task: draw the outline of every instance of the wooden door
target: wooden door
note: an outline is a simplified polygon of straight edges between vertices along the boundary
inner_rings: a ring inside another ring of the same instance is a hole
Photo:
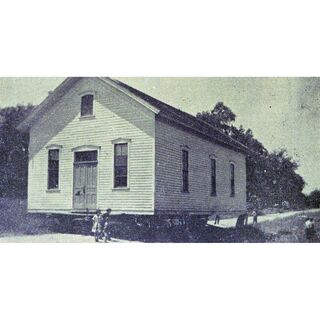
[[[86,175],[85,196],[85,208],[92,209],[96,209],[97,189],[97,164],[95,163],[90,163],[86,164]]]
[[[81,151],[82,155],[79,155],[75,155],[74,170],[74,180],[73,201],[73,205],[74,209],[86,210],[87,209],[96,209],[97,195],[97,161],[90,159],[90,161],[82,161],[86,159],[86,155],[82,154],[86,153]],[[77,159],[83,160],[78,162]]]

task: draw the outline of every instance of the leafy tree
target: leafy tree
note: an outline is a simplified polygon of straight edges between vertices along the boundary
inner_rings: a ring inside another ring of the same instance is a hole
[[[307,196],[307,205],[312,208],[320,208],[320,190],[317,189],[313,191]]]
[[[28,157],[28,134],[18,131],[15,127],[33,110],[33,106],[29,105],[27,106],[8,107],[6,108],[0,109],[0,164],[1,162],[0,171],[0,197],[26,197],[27,189],[27,179]]]
[[[210,111],[204,111],[197,114],[197,118],[210,124],[218,128],[249,148],[251,152],[247,157],[246,165],[247,177],[247,196],[249,204],[263,208],[269,207],[277,204],[280,206],[285,202],[289,202],[291,206],[296,208],[304,206],[305,201],[305,197],[302,192],[305,184],[304,179],[295,172],[299,165],[290,157],[285,149],[278,151],[270,152],[264,147],[262,143],[255,138],[251,129],[245,130],[242,125],[238,128],[233,124],[237,116],[226,106],[221,101]]]
[[[196,115],[197,118],[210,124],[222,130],[226,133],[230,134],[231,123],[235,121],[236,120],[236,116],[229,107],[228,107],[222,102],[218,102],[215,106],[211,111],[204,111]]]

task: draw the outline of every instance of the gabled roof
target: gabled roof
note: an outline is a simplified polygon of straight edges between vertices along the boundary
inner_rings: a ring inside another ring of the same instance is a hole
[[[82,78],[78,77],[70,77],[66,79],[54,90],[54,91],[48,95],[46,99],[37,107],[31,113],[28,117],[17,126],[17,129],[23,131],[28,131],[39,118],[58,100],[78,81]]]
[[[101,80],[112,85],[126,94],[144,105],[153,111],[158,119],[179,127],[187,131],[224,146],[247,154],[251,151],[244,145],[232,138],[218,129],[205,122],[198,119],[194,116],[171,106],[144,93],[120,81],[106,77],[100,77]],[[80,77],[70,77],[65,80],[18,126],[19,130],[25,131],[30,129],[37,119],[45,113],[47,109],[70,89],[75,83],[81,79]]]
[[[223,132],[204,121],[200,120],[194,116],[171,106],[144,93],[118,80],[108,78],[118,85],[152,105],[160,111],[157,115],[157,117],[177,126],[182,127],[188,131],[189,131],[204,137],[205,138],[228,147],[245,153],[249,153],[250,151],[246,146],[232,138]]]

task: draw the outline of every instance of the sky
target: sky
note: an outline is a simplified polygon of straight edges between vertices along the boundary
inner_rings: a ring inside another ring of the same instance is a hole
[[[152,96],[184,111],[194,115],[198,112],[212,109],[219,100],[225,103],[237,116],[235,126],[243,125],[244,129],[251,128],[255,137],[262,142],[269,151],[279,150],[286,147],[290,156],[299,163],[298,173],[306,180],[306,186],[303,192],[308,193],[315,189],[320,187],[320,149],[319,145],[320,137],[320,78],[170,78],[117,78],[122,81]],[[31,103],[37,105],[47,96],[48,91],[52,90],[64,80],[64,78],[0,78],[0,107]]]

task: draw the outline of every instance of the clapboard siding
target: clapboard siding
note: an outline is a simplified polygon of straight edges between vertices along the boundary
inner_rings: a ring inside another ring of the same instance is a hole
[[[155,125],[154,113],[147,109],[131,98],[96,78],[83,78],[45,113],[43,117],[34,124],[30,131],[28,198],[28,210],[71,210],[73,206],[73,148],[84,145],[90,145],[99,146],[98,167],[97,206],[102,209],[110,207],[116,212],[154,212],[154,159],[155,149],[154,145]],[[112,141],[119,138],[131,139],[129,146],[129,190],[113,190],[113,146]],[[52,144],[61,145],[60,158],[60,192],[47,192],[47,179],[48,151],[46,147]],[[94,110],[95,118],[86,120],[80,119],[80,94],[87,91],[95,91],[95,97]]]
[[[157,119],[156,124],[156,171],[155,188],[156,192],[155,203],[155,209],[157,213],[180,212],[190,212],[195,213],[204,212],[237,213],[246,210],[246,178],[245,155],[203,139],[192,134],[172,126]],[[182,146],[188,146],[189,156],[189,193],[182,193]],[[216,159],[217,173],[217,196],[211,196],[211,168],[210,155],[215,155]],[[235,197],[230,197],[230,160],[235,164]]]

